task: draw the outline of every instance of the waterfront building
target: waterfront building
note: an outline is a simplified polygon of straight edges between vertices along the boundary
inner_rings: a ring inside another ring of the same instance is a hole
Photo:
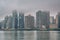
[[[8,20],[8,16],[6,16],[4,20],[4,21],[3,25],[5,26],[3,26],[5,30],[7,27],[6,25]]]
[[[60,13],[59,11],[56,17],[56,23],[58,26],[59,29],[60,27]]]
[[[36,24],[37,28],[41,30],[44,29],[48,29],[49,27],[50,19],[50,15],[48,11],[39,11],[37,12],[36,13]]]
[[[24,13],[19,13],[19,21],[18,26],[19,24],[19,29],[22,28],[24,28]]]
[[[18,15],[17,10],[13,10],[12,15],[13,13],[12,17],[13,15],[13,29],[17,29],[18,27]]]
[[[13,20],[12,16],[9,16],[6,24],[7,29],[12,29],[13,25]]]
[[[28,29],[33,29],[34,27],[34,17],[30,15],[26,16],[25,17],[25,28]]]
[[[54,29],[58,28],[57,24],[50,24],[50,29]]]

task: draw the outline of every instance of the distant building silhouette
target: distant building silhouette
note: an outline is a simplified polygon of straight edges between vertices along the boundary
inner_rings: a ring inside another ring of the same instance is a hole
[[[60,12],[59,12],[56,17],[56,23],[58,26],[59,29],[60,27]]]
[[[13,20],[12,16],[9,16],[6,24],[7,29],[12,29],[13,25]]]
[[[54,16],[51,16],[50,19],[50,24],[49,28],[52,29],[56,29],[58,27],[56,23],[56,19],[54,19]]]
[[[4,29],[8,28],[7,27],[8,16],[6,16],[4,22]]]
[[[30,15],[26,16],[25,17],[25,28],[28,29],[33,29],[34,27],[34,17]]]
[[[2,27],[2,22],[0,22],[0,30]]]
[[[38,29],[42,30],[44,27],[44,29],[48,29],[49,27],[50,19],[50,15],[48,11],[40,11],[36,12],[36,25]]]
[[[19,13],[19,24],[18,22],[19,26],[19,30],[21,28],[24,28],[24,13]]]
[[[13,29],[17,29],[18,27],[18,15],[16,10],[13,10],[12,15],[13,13]]]
[[[50,24],[54,24],[55,23],[54,20],[54,16],[51,16],[50,19]]]

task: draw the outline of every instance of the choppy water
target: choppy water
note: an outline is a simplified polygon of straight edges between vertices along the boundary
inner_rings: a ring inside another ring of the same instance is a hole
[[[0,31],[0,40],[60,40],[60,32],[58,31]]]

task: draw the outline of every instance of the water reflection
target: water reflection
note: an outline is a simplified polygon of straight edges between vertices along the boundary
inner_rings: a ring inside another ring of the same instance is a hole
[[[47,31],[37,31],[37,40],[49,40],[49,32]]]
[[[17,40],[24,40],[24,31],[17,31]]]
[[[5,39],[4,35],[4,32],[2,31],[0,31],[0,40],[5,40],[4,37]]]
[[[60,32],[58,31],[0,31],[0,40],[60,40]]]
[[[36,31],[24,31],[24,40],[36,40]]]
[[[15,40],[16,35],[15,37],[15,31],[4,31],[4,40]]]
[[[50,31],[50,40],[57,40],[58,36],[58,32],[56,31]]]
[[[57,32],[58,36],[57,34],[57,39],[60,40],[60,31]]]

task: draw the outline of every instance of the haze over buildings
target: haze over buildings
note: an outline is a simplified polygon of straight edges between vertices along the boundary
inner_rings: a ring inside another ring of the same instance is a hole
[[[0,19],[2,19],[7,15],[8,15],[12,14],[12,10],[16,10],[15,9],[19,11],[23,11],[26,15],[29,14],[31,14],[35,16],[35,12],[38,10],[41,10],[46,11],[44,10],[49,11],[50,11],[50,14],[54,16],[57,14],[58,11],[59,13],[60,9],[60,0],[0,0]]]
[[[4,28],[8,28],[9,29],[9,28],[24,28],[26,26],[27,28],[30,28],[31,27],[31,28],[37,27],[37,28],[42,29],[42,28],[46,28],[46,29],[53,26],[54,29],[55,24],[57,28],[60,27],[59,23],[60,24],[60,0],[0,0],[0,20],[1,22],[0,22],[0,26],[3,26]],[[58,13],[58,16],[57,13]],[[28,15],[31,14],[31,15]],[[50,17],[51,16],[51,18]],[[59,12],[59,13],[58,12]],[[56,15],[57,15],[57,16]],[[53,16],[53,17],[52,17]],[[56,17],[56,18],[55,17]],[[4,19],[4,20],[3,20]],[[1,20],[2,20],[2,21]],[[25,22],[25,23],[24,23]],[[25,25],[26,24],[26,25]]]

